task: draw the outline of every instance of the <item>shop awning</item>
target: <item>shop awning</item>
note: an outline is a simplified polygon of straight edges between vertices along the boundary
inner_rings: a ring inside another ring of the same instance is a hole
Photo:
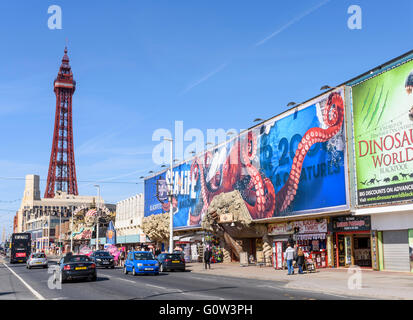
[[[325,239],[326,237],[326,233],[316,233],[314,234],[298,234],[294,235],[294,239],[297,240],[316,240]]]
[[[368,215],[377,214],[394,213],[413,212],[413,204],[409,204],[405,205],[396,205],[380,207],[374,207],[357,209],[353,211],[352,210],[352,214],[357,215]]]

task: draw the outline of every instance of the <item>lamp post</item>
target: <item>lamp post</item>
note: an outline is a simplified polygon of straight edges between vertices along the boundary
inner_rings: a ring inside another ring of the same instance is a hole
[[[70,252],[73,252],[73,207],[72,205],[71,220],[71,228],[70,226],[71,232],[71,245]]]
[[[172,253],[173,251],[173,207],[172,203],[173,193],[173,139],[164,138],[164,140],[169,141],[170,143],[170,173],[171,171],[170,180],[169,198],[170,208],[170,233],[169,248],[169,252]]]
[[[96,251],[100,250],[99,249],[99,218],[100,200],[100,186],[98,185],[93,185],[97,188],[98,192],[98,200],[96,203],[97,210],[96,211],[96,221],[97,219],[96,228]]]
[[[63,208],[61,207],[60,206],[59,215],[59,254],[61,254],[62,249],[60,245],[61,245],[61,220],[62,212]]]

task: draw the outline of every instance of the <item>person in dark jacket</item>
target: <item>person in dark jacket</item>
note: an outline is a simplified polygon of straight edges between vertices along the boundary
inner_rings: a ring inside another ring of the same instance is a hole
[[[304,257],[304,254],[301,248],[298,248],[297,253],[296,263],[297,263],[299,270],[299,274],[303,274]]]
[[[204,253],[204,258],[205,268],[206,270],[208,265],[209,269],[211,269],[210,264],[210,260],[212,255],[212,251],[211,250],[208,245],[208,247],[206,247],[206,249]]]

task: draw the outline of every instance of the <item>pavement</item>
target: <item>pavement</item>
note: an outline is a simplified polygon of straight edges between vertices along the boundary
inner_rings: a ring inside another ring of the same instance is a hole
[[[338,268],[317,269],[316,273],[311,273],[288,275],[286,270],[276,270],[271,267],[264,267],[254,266],[242,267],[237,263],[225,263],[211,264],[211,270],[205,270],[203,264],[199,263],[189,263],[186,267],[194,273],[205,274],[212,274],[232,277],[245,278],[270,281],[281,281],[285,282],[284,288],[289,289],[295,289],[341,295],[350,296],[357,296],[375,299],[413,299],[413,273],[401,272],[376,271],[365,269],[352,270],[343,268]]]

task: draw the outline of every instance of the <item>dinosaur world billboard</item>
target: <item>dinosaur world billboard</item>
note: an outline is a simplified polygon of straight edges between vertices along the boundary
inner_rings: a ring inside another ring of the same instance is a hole
[[[410,61],[370,79],[360,83],[352,87],[353,112],[357,190],[358,205],[361,206],[405,201],[413,199],[413,67],[413,61]]]
[[[212,200],[220,194],[238,190],[253,220],[269,219],[275,217],[292,216],[344,210],[348,209],[345,126],[344,89],[338,89],[337,91],[327,94],[269,120],[258,126],[184,163],[173,168],[173,180],[168,170],[145,180],[145,216],[169,212],[168,187],[172,180],[173,196],[174,228],[198,227]]]

